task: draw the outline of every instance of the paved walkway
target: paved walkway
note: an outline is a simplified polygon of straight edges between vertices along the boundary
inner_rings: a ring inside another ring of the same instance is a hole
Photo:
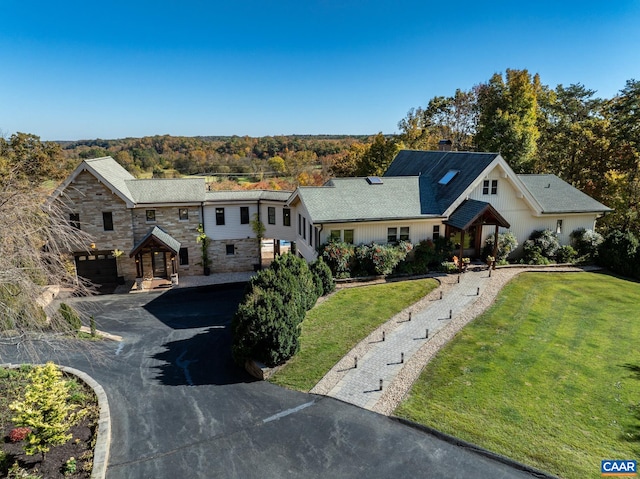
[[[475,271],[471,270],[459,276],[460,282],[456,282],[456,276],[447,276],[442,280],[452,284],[440,300],[438,296],[421,309],[412,310],[409,318],[409,313],[397,321],[401,324],[385,334],[384,342],[380,333],[379,337],[369,341],[376,344],[362,357],[357,358],[357,367],[352,367],[328,393],[328,395],[358,406],[372,410],[382,395],[381,384],[383,388],[389,385],[412,356],[443,327],[477,300],[490,279],[488,270],[484,268]]]

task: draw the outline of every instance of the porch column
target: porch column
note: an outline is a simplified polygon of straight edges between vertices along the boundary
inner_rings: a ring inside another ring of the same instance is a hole
[[[498,239],[499,225],[495,225],[494,244],[492,256],[495,258],[496,258],[498,245]]]
[[[462,271],[462,267],[463,263],[462,260],[464,252],[465,231],[466,230],[461,230],[461,234],[460,249],[459,263],[458,267],[460,272]]]

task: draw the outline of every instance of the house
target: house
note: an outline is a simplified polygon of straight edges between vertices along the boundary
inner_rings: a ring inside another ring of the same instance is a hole
[[[205,178],[163,179],[137,179],[130,174],[110,156],[83,161],[56,190],[49,200],[58,202],[67,212],[71,224],[87,232],[94,239],[90,245],[76,245],[71,252],[78,274],[98,284],[114,283],[126,279],[149,277],[168,277],[172,274],[189,275],[203,274],[201,246],[197,241],[199,225],[203,225],[205,233],[211,240],[208,250],[213,272],[251,271],[260,260],[260,247],[249,221],[256,215],[266,226],[264,238],[277,239],[290,237],[292,214],[286,203],[292,192],[276,191],[208,191]],[[121,257],[113,254],[118,251],[122,252]]]
[[[405,240],[413,243],[442,236],[450,237],[460,248],[463,256],[478,256],[487,236],[508,230],[514,233],[521,246],[534,230],[549,229],[555,232],[562,244],[568,244],[570,233],[579,228],[594,229],[596,218],[611,210],[553,175],[516,175],[499,153],[402,150],[382,177],[336,178],[319,187],[298,187],[295,192],[261,190],[209,191],[204,178],[163,179],[136,179],[110,157],[84,160],[50,197],[67,209],[70,224],[86,231],[94,240],[90,245],[77,245],[71,252],[79,275],[101,284],[136,278],[203,274],[201,245],[196,241],[200,224],[211,241],[208,250],[212,272],[250,271],[261,262],[264,246],[258,242],[252,221],[257,218],[265,227],[264,236],[277,255],[281,241],[291,242],[292,250],[310,262],[317,258],[317,247],[334,238],[350,243],[392,243]]]
[[[316,257],[315,247],[334,238],[353,244],[376,242],[383,243],[406,240],[414,243],[426,239],[435,239],[443,235],[451,238],[461,248],[463,256],[479,256],[482,246],[489,235],[508,230],[515,234],[521,246],[534,230],[549,229],[557,234],[561,244],[568,244],[570,233],[579,228],[594,229],[596,218],[611,210],[554,175],[516,175],[499,153],[403,150],[399,152],[382,177],[332,179],[321,187],[299,187],[288,202],[296,210],[299,221],[296,240],[298,250],[309,262]]]

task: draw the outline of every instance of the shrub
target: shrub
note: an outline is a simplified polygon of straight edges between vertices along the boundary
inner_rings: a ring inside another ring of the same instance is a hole
[[[458,273],[459,271],[458,265],[454,262],[445,261],[440,264],[440,271],[450,274]]]
[[[609,268],[613,271],[626,276],[632,276],[638,273],[638,260],[637,251],[639,248],[639,242],[633,233],[629,232],[615,231],[611,231],[604,239],[598,249],[598,264]]]
[[[549,259],[543,255],[541,247],[533,240],[529,239],[524,242],[523,247],[523,252],[524,252],[522,261],[526,264],[539,265],[546,265],[550,263]]]
[[[320,256],[311,266],[311,270],[314,276],[314,281],[320,285],[321,289],[320,295],[323,296],[332,292],[335,290],[335,282],[331,270],[327,264],[323,260]]]
[[[10,431],[9,436],[8,436],[10,441],[14,443],[17,442],[24,440],[31,431],[31,429],[27,427],[16,427]]]
[[[345,278],[350,276],[350,270],[354,252],[354,246],[343,242],[336,241],[332,241],[320,247],[321,252],[322,250],[321,256],[330,269],[335,278]]]
[[[600,234],[589,229],[580,228],[573,231],[570,235],[571,242],[578,255],[582,257],[595,258],[597,254],[599,245],[603,242],[604,238]]]
[[[574,262],[578,255],[575,249],[570,245],[563,245],[558,251],[556,255],[557,261],[559,263],[569,263]]]
[[[80,330],[82,324],[79,316],[75,310],[65,303],[61,303],[59,308],[59,312],[66,322],[70,325],[72,329],[76,331]]]
[[[27,454],[32,455],[39,452],[45,453],[54,445],[62,444],[72,437],[68,432],[70,428],[78,420],[79,414],[74,412],[76,406],[69,403],[69,394],[67,384],[62,378],[62,374],[53,363],[49,362],[44,366],[35,367],[28,375],[29,383],[25,389],[24,399],[13,402],[8,407],[17,414],[12,419],[16,425],[30,428],[31,432],[26,435],[27,443],[24,449]]]
[[[540,248],[540,254],[547,259],[552,259],[556,257],[557,252],[561,246],[556,235],[551,231],[547,229],[532,232],[529,239],[533,241],[536,246]]]
[[[75,458],[71,456],[65,463],[63,472],[65,476],[72,475],[76,473],[77,471],[77,462]]]
[[[495,259],[498,263],[505,263],[508,257],[518,246],[518,242],[516,237],[512,232],[508,231],[503,233],[498,233],[498,246]],[[486,258],[493,255],[495,236],[491,235],[487,239],[483,248],[482,257]]]

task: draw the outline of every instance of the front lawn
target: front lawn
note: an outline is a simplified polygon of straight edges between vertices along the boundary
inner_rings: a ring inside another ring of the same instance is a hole
[[[601,459],[636,459],[640,454],[640,298],[640,284],[603,274],[587,273],[524,273],[506,286],[492,308],[465,328],[428,364],[406,399],[396,411],[396,415],[424,424],[564,478],[599,477]]]
[[[300,343],[300,351],[270,380],[275,383],[295,390],[308,391],[315,386],[334,365],[357,344],[383,323],[399,312],[416,302],[438,286],[437,280],[423,279],[343,289],[308,312],[302,324]]]

